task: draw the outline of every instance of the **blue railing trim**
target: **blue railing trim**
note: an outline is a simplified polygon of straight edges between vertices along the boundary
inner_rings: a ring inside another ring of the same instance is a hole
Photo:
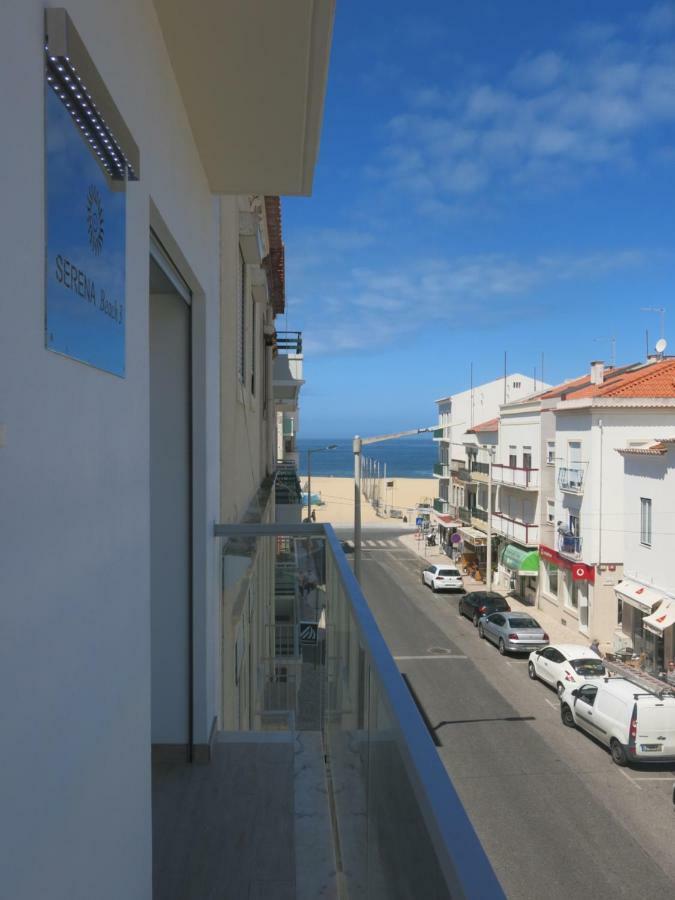
[[[399,745],[411,782],[416,783],[418,800],[440,864],[452,896],[490,900],[505,897],[487,856],[403,680],[332,527],[325,525],[326,538],[331,548],[340,578],[352,603],[352,609],[364,641],[364,648],[383,689],[382,697],[401,738]]]

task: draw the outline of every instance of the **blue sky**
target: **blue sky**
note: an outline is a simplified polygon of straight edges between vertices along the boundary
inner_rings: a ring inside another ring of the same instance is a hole
[[[640,307],[666,307],[666,335],[675,349],[675,74],[675,3],[470,0],[416,3],[344,0],[338,3],[321,148],[312,197],[283,200],[287,269],[287,326],[304,332],[306,380],[302,398],[303,436],[364,435],[427,424],[435,420],[434,398],[468,388],[471,362],[476,383],[500,376],[506,349],[511,370],[531,374],[545,353],[545,379],[552,383],[584,372],[592,358],[610,358],[609,337],[615,335],[618,363],[644,358],[646,328],[652,345],[659,336],[659,316]]]

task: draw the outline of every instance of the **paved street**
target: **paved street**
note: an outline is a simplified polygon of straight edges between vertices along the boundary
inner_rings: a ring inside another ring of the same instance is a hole
[[[596,894],[600,896],[666,898],[675,895],[675,809],[671,801],[675,766],[622,769],[613,764],[608,753],[587,737],[562,726],[555,692],[527,678],[526,657],[503,659],[491,644],[481,641],[470,621],[457,615],[457,595],[434,594],[420,583],[424,561],[397,541],[392,530],[364,530],[363,579],[365,594],[401,671],[407,675],[442,743],[438,749],[509,898],[529,898],[544,891],[548,899]]]

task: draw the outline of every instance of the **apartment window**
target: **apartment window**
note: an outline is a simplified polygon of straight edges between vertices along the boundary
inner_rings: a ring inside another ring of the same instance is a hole
[[[545,592],[556,597],[558,593],[558,573],[559,571],[557,565],[548,561],[544,561],[545,579]]]
[[[532,450],[530,446],[525,446],[523,449],[523,468],[528,469],[532,469]]]
[[[515,389],[519,389],[520,388],[522,384],[521,381],[513,381],[512,383],[512,387]]]
[[[241,384],[245,384],[245,330],[246,308],[246,267],[243,255],[240,248],[239,287],[238,323],[237,366],[238,379]]]
[[[569,529],[570,533],[576,537],[579,537],[580,533],[580,527],[579,516],[570,514],[569,517]]]
[[[547,442],[547,452],[546,461],[548,465],[555,465],[555,441],[551,440]]]
[[[514,445],[509,445],[509,466],[514,468],[517,467],[517,447]]]
[[[640,498],[641,505],[640,528],[640,541],[643,546],[651,546],[652,540],[652,500],[648,498]]]
[[[555,501],[551,499],[547,499],[546,504],[546,513],[547,521],[550,525],[555,523]]]

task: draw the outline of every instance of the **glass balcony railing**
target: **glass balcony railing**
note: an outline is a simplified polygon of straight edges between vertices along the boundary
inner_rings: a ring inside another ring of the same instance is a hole
[[[445,500],[436,497],[433,501],[433,507],[436,512],[443,514],[447,512],[448,502]]]
[[[561,490],[568,492],[579,493],[583,491],[584,474],[583,469],[575,467],[563,467],[558,470],[558,483]]]
[[[450,466],[446,463],[435,463],[433,467],[433,471],[434,475],[444,478],[450,478]]]
[[[433,438],[438,439],[442,439],[444,436],[444,428],[438,428],[433,431]]]
[[[317,828],[322,814],[316,809],[308,821],[315,843],[320,833],[334,845],[326,855],[327,877],[340,886],[340,896],[368,898],[450,897],[503,898],[502,891],[409,690],[381,634],[336,535],[329,525],[251,525],[216,525],[223,570],[222,618],[225,643],[231,642],[231,683],[224,686],[225,696],[233,695],[241,728],[262,732],[289,729],[302,753],[316,752],[310,765],[301,767],[303,772],[325,772],[319,781],[328,789],[311,791],[311,802],[324,804],[325,829]],[[291,764],[287,774],[292,786],[299,776]],[[310,870],[324,856],[315,850]]]
[[[566,533],[558,533],[558,550],[565,555],[580,558],[582,551],[582,539],[574,534]]]

